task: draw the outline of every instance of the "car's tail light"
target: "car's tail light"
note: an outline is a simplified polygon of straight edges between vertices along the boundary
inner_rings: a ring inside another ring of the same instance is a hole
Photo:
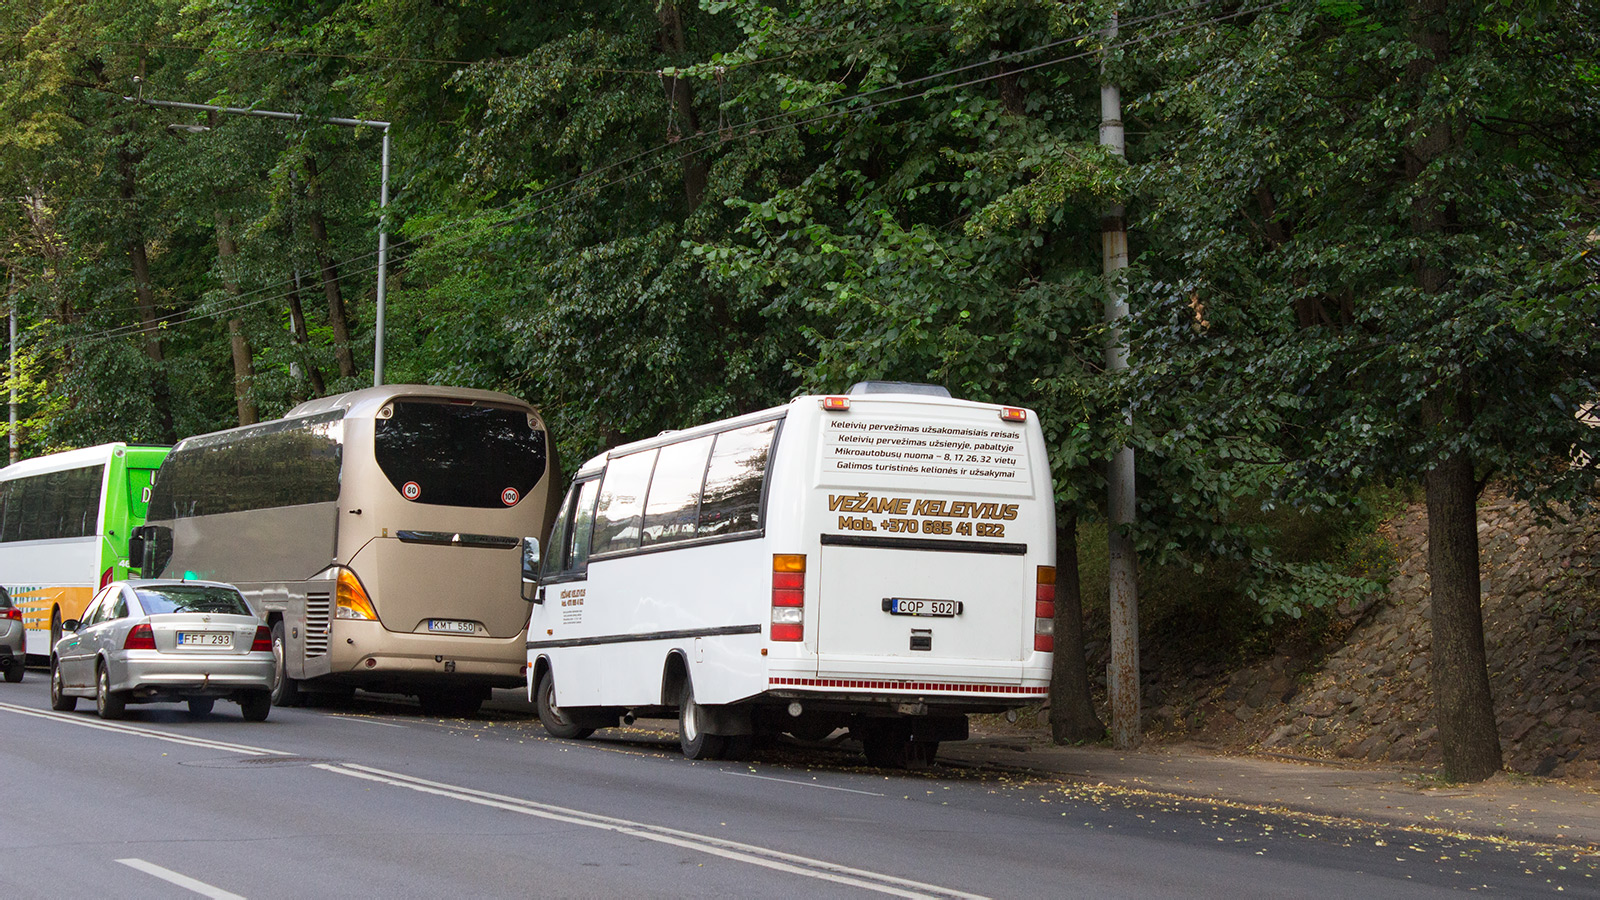
[[[377,621],[378,617],[372,602],[364,587],[354,573],[347,569],[340,569],[338,575],[335,617],[341,619]]]
[[[264,625],[259,625],[256,630],[252,644],[250,648],[250,652],[271,652],[273,648],[272,645],[272,639],[270,630]]]
[[[12,606],[0,610],[0,619],[21,621],[23,617],[21,608]]]
[[[773,560],[770,639],[774,641],[797,642],[803,639],[805,566],[804,554],[775,554]]]
[[[155,650],[156,646],[151,626],[147,623],[142,623],[133,627],[128,633],[123,646],[123,650]]]
[[[1054,566],[1038,566],[1036,581],[1034,649],[1041,652],[1053,652],[1053,638],[1055,607],[1055,584],[1056,572]]]

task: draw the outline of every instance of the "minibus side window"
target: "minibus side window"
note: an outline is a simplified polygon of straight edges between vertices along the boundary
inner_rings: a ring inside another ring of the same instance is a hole
[[[565,552],[567,559],[564,571],[568,573],[580,573],[585,571],[590,551],[592,534],[594,530],[596,502],[600,481],[597,479],[584,482],[578,495],[577,504],[574,513],[571,539]]]
[[[643,508],[657,451],[651,450],[612,459],[602,480],[594,528],[592,553],[602,554],[635,549],[639,545]]]
[[[762,520],[762,490],[777,422],[769,421],[718,434],[709,463],[702,497],[698,529],[698,537],[721,536],[761,530],[764,524]]]
[[[541,578],[547,579],[557,576],[563,569],[570,554],[569,529],[574,504],[582,485],[574,485],[570,490],[551,529],[541,567]]]
[[[690,539],[696,536],[701,492],[713,438],[708,436],[667,446],[661,449],[650,488],[645,513],[642,541],[644,547]]]

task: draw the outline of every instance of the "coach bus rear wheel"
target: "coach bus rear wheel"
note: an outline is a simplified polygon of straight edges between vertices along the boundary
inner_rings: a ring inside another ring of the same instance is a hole
[[[279,620],[273,624],[271,632],[275,667],[270,694],[272,705],[283,707],[291,707],[300,705],[302,701],[297,682],[286,674],[286,658],[287,650],[283,622]]]

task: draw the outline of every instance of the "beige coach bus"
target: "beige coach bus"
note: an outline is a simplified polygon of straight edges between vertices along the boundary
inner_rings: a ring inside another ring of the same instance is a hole
[[[270,625],[278,664],[273,701],[293,706],[304,692],[348,692],[354,688],[417,695],[428,714],[468,715],[475,712],[492,688],[522,685],[528,609],[521,590],[524,538],[543,538],[555,513],[561,482],[545,426],[535,407],[504,393],[446,387],[391,384],[302,403],[279,420],[188,438],[172,449],[155,478],[147,521],[130,550],[146,577],[190,578],[235,583]]]

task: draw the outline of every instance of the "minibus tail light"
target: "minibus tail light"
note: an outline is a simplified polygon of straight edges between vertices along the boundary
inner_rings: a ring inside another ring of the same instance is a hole
[[[1034,650],[1041,652],[1053,652],[1053,640],[1055,605],[1055,586],[1056,572],[1054,566],[1037,566],[1035,609]]]
[[[1021,423],[1026,422],[1027,418],[1027,410],[1022,408],[1012,407],[1003,407],[1000,413],[1000,417],[1003,421]]]
[[[271,634],[270,630],[264,625],[258,625],[250,648],[250,652],[271,652],[273,648]]]
[[[123,650],[156,650],[152,627],[147,623],[140,623],[132,628],[127,635],[123,646]]]
[[[335,617],[341,619],[376,621],[378,618],[371,600],[361,583],[354,573],[347,569],[340,569],[338,575]]]
[[[822,408],[827,411],[836,412],[848,411],[850,407],[850,399],[846,396],[827,396],[822,399]]]
[[[770,638],[774,641],[798,642],[803,640],[805,565],[806,560],[804,554],[774,554],[773,561]]]

